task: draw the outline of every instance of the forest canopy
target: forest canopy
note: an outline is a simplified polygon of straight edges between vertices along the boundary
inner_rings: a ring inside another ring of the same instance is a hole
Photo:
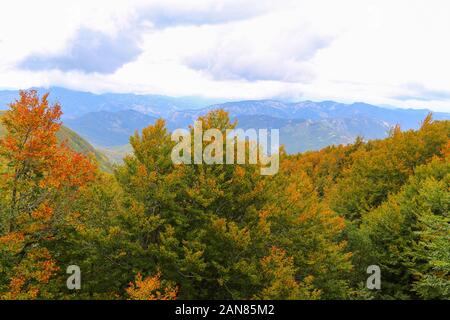
[[[133,151],[111,173],[100,170],[96,157],[77,153],[55,135],[61,127],[61,105],[48,103],[48,95],[39,96],[35,90],[21,91],[19,97],[1,117],[3,131],[0,144],[0,299],[361,299],[450,299],[450,121],[433,121],[431,114],[424,120],[419,130],[402,131],[397,125],[386,139],[367,141],[358,138],[353,144],[327,147],[319,151],[288,155],[280,148],[279,172],[272,176],[261,176],[259,164],[174,165],[170,155],[174,144],[163,118],[129,138]],[[205,128],[230,129],[235,125],[224,110],[215,110],[199,118]],[[367,267],[378,265],[382,273],[381,290],[370,290],[366,287]],[[81,290],[70,290],[67,286],[67,266],[78,265],[82,274]]]

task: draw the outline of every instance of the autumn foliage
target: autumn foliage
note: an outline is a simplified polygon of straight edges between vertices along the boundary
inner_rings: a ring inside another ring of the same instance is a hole
[[[449,148],[450,121],[433,121],[431,115],[424,120],[419,130],[402,131],[399,127],[393,128],[388,139],[369,141],[358,138],[353,144],[327,147],[319,151],[288,155],[280,149],[280,172],[273,176],[260,176],[259,164],[175,165],[170,156],[174,144],[164,121],[160,120],[129,138],[133,151],[112,173],[100,172],[87,156],[70,150],[56,135],[61,126],[59,104],[49,104],[48,95],[39,97],[34,90],[21,92],[19,97],[0,118],[6,132],[0,142],[0,299],[134,299],[138,300],[177,299],[450,299],[449,191],[450,187]],[[222,131],[236,127],[225,111],[219,109],[199,118],[205,128],[217,128]],[[365,286],[367,266],[379,265],[382,271],[382,290],[370,291]],[[82,290],[67,290],[65,269],[74,263],[82,270]]]
[[[135,281],[130,283],[126,291],[132,300],[172,300],[176,299],[178,288],[169,286],[163,288],[161,284],[161,274],[159,271],[155,276],[151,277],[147,277],[143,279],[141,273],[137,273]]]
[[[56,200],[63,195],[69,198],[74,196],[74,190],[93,180],[95,168],[85,156],[75,153],[57,141],[56,134],[60,127],[61,108],[58,104],[50,106],[46,94],[40,99],[34,90],[20,92],[20,99],[11,104],[9,110],[0,118],[7,133],[0,141],[0,152],[2,167],[0,187],[2,194],[0,249],[6,268],[2,268],[3,282],[9,282],[9,291],[3,298],[30,298],[45,297],[45,290],[41,290],[41,286],[48,284],[51,278],[59,269],[47,245],[55,239],[58,225],[68,209]]]

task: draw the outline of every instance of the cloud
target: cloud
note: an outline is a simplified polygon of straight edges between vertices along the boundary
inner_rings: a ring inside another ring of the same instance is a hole
[[[295,19],[287,21],[280,21],[277,15],[256,19],[236,25],[222,32],[212,46],[184,58],[183,63],[189,67],[207,74],[215,80],[236,80],[257,81],[261,80],[308,83],[314,78],[314,71],[310,61],[320,49],[328,47],[333,42],[333,37],[314,32],[305,25]]]
[[[108,74],[114,72],[125,64],[137,58],[142,51],[139,44],[139,36],[135,33],[128,30],[123,30],[115,35],[111,35],[98,31],[92,30],[82,27],[70,41],[68,46],[63,53],[56,55],[33,55],[29,56],[19,63],[19,68],[35,71],[57,69],[63,71],[80,71],[88,73],[96,72],[103,74]]]
[[[403,86],[403,91],[404,93],[397,95],[392,96],[393,99],[404,101],[414,100],[419,101],[441,101],[450,100],[450,91],[429,89],[421,84],[415,83],[410,83]]]
[[[99,31],[95,26],[81,26],[73,36],[66,40],[66,46],[62,52],[54,53],[45,52],[33,53],[27,56],[16,65],[21,69],[35,71],[49,70],[78,71],[89,73],[112,74],[125,64],[136,59],[142,51],[140,44],[143,34],[151,32],[157,32],[162,29],[186,25],[198,25],[219,24],[248,18],[263,13],[271,7],[270,1],[261,1],[257,6],[255,0],[244,0],[220,1],[214,2],[201,0],[195,3],[175,0],[134,3],[134,9],[122,14],[121,19],[127,20],[122,24],[114,27],[114,32]]]
[[[276,9],[276,5],[271,0],[241,0],[213,1],[201,0],[197,1],[175,0],[165,0],[167,1],[153,2],[140,9],[138,15],[140,20],[148,21],[157,29],[177,26],[196,25],[208,25],[225,23],[247,19],[260,15],[271,10]]]
[[[64,2],[57,0],[15,0],[0,3],[0,86],[18,88],[56,85],[93,92],[132,92],[174,95],[197,95],[235,99],[258,99],[278,97],[285,99],[336,100],[345,102],[364,101],[369,103],[450,111],[450,63],[450,42],[442,41],[450,29],[450,2],[445,0],[385,0],[371,1],[349,0],[276,0],[84,0]],[[401,85],[406,83],[423,85]]]

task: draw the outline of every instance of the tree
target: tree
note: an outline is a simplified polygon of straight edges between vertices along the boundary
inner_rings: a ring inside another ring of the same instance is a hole
[[[351,154],[352,159],[351,164],[343,170],[342,174],[331,188],[326,198],[333,210],[353,221],[358,220],[367,212],[378,206],[387,199],[389,193],[396,193],[408,181],[408,177],[413,174],[414,168],[431,160],[433,156],[442,156],[443,149],[447,143],[450,129],[450,122],[432,122],[430,114],[424,121],[420,130],[402,132],[398,126],[393,129],[388,139],[371,141]]]
[[[306,277],[303,283],[296,280],[296,276],[297,272],[292,257],[287,257],[285,251],[279,248],[273,247],[269,255],[265,257],[261,260],[262,275],[265,286],[261,292],[255,297],[267,300],[276,299],[286,299],[290,300],[297,299],[307,300],[318,299],[320,296],[320,290],[314,289],[312,283],[314,279],[312,276]]]
[[[438,298],[449,299],[450,285],[449,250],[450,246],[449,227],[450,198],[449,194],[450,180],[450,167],[448,159],[435,157],[429,164],[420,166],[416,169],[414,174],[400,192],[389,197],[387,201],[364,217],[361,226],[361,233],[370,240],[369,246],[363,249],[371,263],[379,265],[383,274],[382,288],[380,295],[385,298],[419,298],[434,299]]]
[[[270,196],[264,209],[260,214],[260,226],[265,232],[265,242],[284,250],[288,255],[293,257],[296,270],[296,279],[313,279],[310,284],[315,289],[320,290],[321,297],[331,299],[342,299],[347,297],[348,285],[347,276],[352,267],[350,259],[352,254],[348,251],[346,240],[342,239],[345,229],[345,219],[336,214],[329,209],[326,203],[320,201],[314,186],[311,180],[296,160],[287,158],[281,162],[280,173],[276,176],[267,189]]]
[[[311,182],[301,169],[286,161],[278,179],[260,175],[259,165],[241,164],[232,166],[224,164],[174,165],[170,159],[170,151],[173,145],[162,120],[144,130],[141,137],[136,134],[131,140],[136,155],[127,157],[123,166],[118,168],[116,176],[125,192],[124,199],[127,209],[140,208],[139,218],[125,228],[134,231],[136,250],[141,252],[142,258],[133,261],[133,268],[147,274],[155,274],[159,269],[163,271],[166,278],[176,282],[180,287],[179,298],[243,299],[273,295],[283,297],[284,293],[277,291],[278,283],[288,282],[298,289],[290,297],[316,298],[320,290],[327,297],[345,297],[346,280],[340,274],[350,269],[349,255],[345,250],[345,242],[338,239],[344,227],[344,221],[321,204]],[[215,128],[223,132],[235,126],[224,111],[218,110],[199,118],[204,129]],[[282,278],[271,279],[278,272],[269,268],[269,259],[280,262],[280,268],[287,269]],[[277,247],[281,251],[273,252],[271,247]]]
[[[96,169],[85,156],[75,153],[57,142],[56,133],[62,125],[59,121],[61,111],[58,103],[50,107],[47,93],[40,100],[35,90],[20,91],[20,99],[12,103],[1,119],[7,134],[0,140],[0,154],[2,165],[2,179],[0,183],[1,197],[0,219],[2,228],[0,232],[1,269],[0,292],[6,292],[4,298],[27,298],[50,297],[51,293],[45,288],[58,269],[50,249],[51,243],[57,235],[58,229],[64,217],[70,210],[70,203],[78,189],[93,179]]]
[[[150,276],[143,279],[141,274],[139,272],[136,276],[135,283],[131,282],[126,290],[127,294],[129,295],[132,300],[175,300],[177,296],[178,289],[170,285],[163,286],[161,282],[161,274],[159,271],[155,276],[151,277]]]

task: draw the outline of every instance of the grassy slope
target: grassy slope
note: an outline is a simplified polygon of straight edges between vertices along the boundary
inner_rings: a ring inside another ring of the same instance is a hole
[[[93,154],[95,157],[101,170],[108,172],[112,172],[112,167],[107,157],[102,153],[97,150],[85,140],[76,133],[70,129],[64,126],[58,131],[57,136],[60,142],[65,141],[68,147],[73,150],[82,154],[89,155]]]
[[[97,149],[109,159],[112,163],[117,164],[122,164],[123,162],[123,158],[127,155],[133,153],[133,150],[130,144],[126,144],[126,145],[110,147],[97,147]]]

